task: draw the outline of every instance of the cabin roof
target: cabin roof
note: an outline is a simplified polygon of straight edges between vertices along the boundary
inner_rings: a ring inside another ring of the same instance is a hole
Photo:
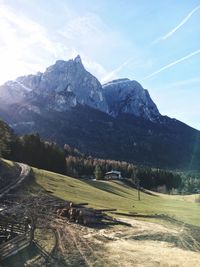
[[[105,175],[115,174],[120,175],[122,174],[120,173],[122,172],[113,170],[111,171],[106,173]]]

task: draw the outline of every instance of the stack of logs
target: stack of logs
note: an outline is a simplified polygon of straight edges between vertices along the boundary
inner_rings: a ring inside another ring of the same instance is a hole
[[[63,207],[60,207],[56,209],[57,216],[61,217],[65,217],[70,222],[74,222],[85,225],[89,225],[98,224],[102,223],[103,220],[108,219],[108,216],[103,212],[116,211],[116,209],[101,209],[95,210],[97,209],[87,208],[83,206],[89,204],[87,203],[74,204],[71,202]]]

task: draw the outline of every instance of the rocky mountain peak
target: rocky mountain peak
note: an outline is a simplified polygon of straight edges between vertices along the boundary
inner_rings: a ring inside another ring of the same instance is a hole
[[[67,61],[61,60],[57,60],[56,63],[48,67],[44,73],[38,73],[35,75],[22,76],[13,81],[8,82],[0,87],[0,92],[1,98],[5,100],[9,103],[24,101],[29,103],[29,106],[37,104],[41,108],[51,109],[52,110],[65,111],[79,104],[88,106],[105,112],[108,110],[106,102],[102,94],[102,86],[98,80],[84,68],[79,54],[75,59],[71,59]]]
[[[155,104],[152,100],[147,90],[146,90],[136,81],[127,79],[122,79],[114,80],[103,85],[103,94],[108,104],[110,114],[115,117],[123,113],[132,114],[139,117],[153,121],[157,120],[161,116]]]
[[[102,86],[98,80],[84,68],[80,57],[78,54],[75,58],[67,61],[62,60],[58,60],[52,65],[48,67],[44,73],[40,72],[34,75],[21,76],[14,81],[9,81],[0,87],[0,96],[4,102],[11,103],[25,103],[35,110],[41,109],[56,110],[62,112],[78,105],[85,105],[105,112],[115,117],[123,113],[127,113],[153,121],[157,120],[160,114],[156,106],[152,100],[147,90],[146,90],[136,81],[132,81],[127,78],[119,79],[108,82]]]
[[[78,54],[74,60],[75,64],[76,63],[82,64],[82,61],[80,55],[79,56]]]

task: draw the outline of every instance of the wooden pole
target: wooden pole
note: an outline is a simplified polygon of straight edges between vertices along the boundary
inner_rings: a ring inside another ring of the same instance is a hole
[[[138,184],[138,201],[140,201],[140,186]]]

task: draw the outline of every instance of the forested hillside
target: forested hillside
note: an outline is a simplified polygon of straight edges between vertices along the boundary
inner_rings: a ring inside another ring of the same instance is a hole
[[[11,151],[12,144],[15,139],[15,137],[10,127],[4,122],[0,120],[0,157],[8,157],[10,155]]]
[[[0,156],[4,158],[10,159],[16,161],[26,163],[32,166],[61,173],[65,173],[66,166],[64,152],[54,143],[44,142],[46,141],[42,140],[38,134],[34,134],[26,135],[19,137],[13,133],[12,129],[8,125],[2,121],[0,121]]]

